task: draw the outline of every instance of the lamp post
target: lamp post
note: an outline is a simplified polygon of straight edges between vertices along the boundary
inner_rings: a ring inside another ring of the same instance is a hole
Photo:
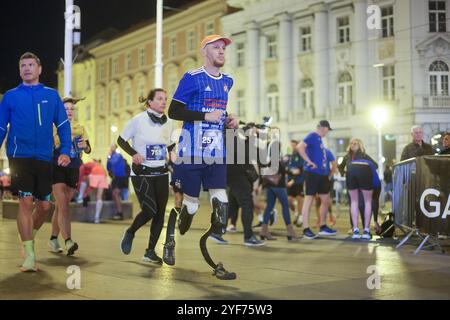
[[[157,6],[156,10],[157,14],[156,21],[156,46],[155,51],[156,49],[155,56],[155,78],[154,80],[156,88],[162,88],[163,84],[163,76],[162,71],[163,67],[162,56],[162,45],[163,23],[163,0],[157,0]]]
[[[72,71],[72,61],[73,39],[73,0],[66,0],[65,25],[65,43],[64,66],[64,95],[68,97],[71,93]]]

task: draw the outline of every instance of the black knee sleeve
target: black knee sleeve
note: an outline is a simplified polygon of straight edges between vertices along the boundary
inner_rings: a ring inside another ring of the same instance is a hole
[[[216,198],[213,198],[212,201],[213,210],[211,218],[211,223],[214,228],[214,233],[223,234],[225,233],[227,223],[228,215],[228,203],[224,203],[220,201]]]
[[[180,212],[179,219],[179,230],[181,235],[182,235],[188,231],[191,225],[193,219],[193,215],[189,214],[185,205],[183,205]]]

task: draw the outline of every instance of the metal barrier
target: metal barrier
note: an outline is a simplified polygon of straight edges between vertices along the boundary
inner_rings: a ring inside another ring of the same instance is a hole
[[[406,160],[394,165],[393,180],[393,208],[395,225],[402,230],[406,235],[395,248],[399,248],[408,241],[409,238],[414,235],[420,237],[421,243],[414,253],[416,254],[429,243],[426,247],[432,247],[437,246],[443,252],[439,242],[439,236],[443,234],[449,234],[450,216],[448,220],[445,213],[441,216],[438,208],[446,208],[447,204],[447,197],[450,201],[449,191],[450,187],[450,157],[446,156],[425,156]],[[429,194],[434,195],[434,199],[429,198]],[[434,211],[429,209],[434,207]],[[430,190],[435,190],[430,193]]]
[[[415,223],[415,207],[414,203],[415,193],[415,186],[416,162],[415,158],[397,163],[399,164],[394,165],[393,178],[393,186],[392,207],[394,214],[394,220],[396,225],[403,229],[405,228],[410,229],[414,227]]]

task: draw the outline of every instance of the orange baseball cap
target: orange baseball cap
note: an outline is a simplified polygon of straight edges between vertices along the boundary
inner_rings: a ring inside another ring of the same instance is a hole
[[[201,42],[200,48],[202,49],[207,45],[209,44],[217,41],[220,40],[224,41],[226,46],[228,46],[232,41],[228,38],[218,35],[208,35],[210,36],[206,36]]]

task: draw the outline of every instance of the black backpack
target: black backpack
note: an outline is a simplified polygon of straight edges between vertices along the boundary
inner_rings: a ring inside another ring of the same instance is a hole
[[[380,225],[381,229],[380,236],[382,236],[384,238],[392,238],[394,234],[395,230],[394,220],[393,217],[393,213],[391,212],[389,212],[387,219]]]

